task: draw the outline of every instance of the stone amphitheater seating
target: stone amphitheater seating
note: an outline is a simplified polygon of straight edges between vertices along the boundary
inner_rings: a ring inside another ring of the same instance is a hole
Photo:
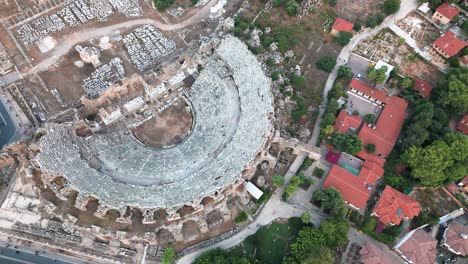
[[[269,79],[264,74],[259,64],[244,44],[234,37],[226,37],[187,94],[194,114],[194,126],[190,135],[181,143],[171,148],[154,149],[146,146],[132,137],[121,133],[97,134],[87,138],[76,137],[73,133],[72,124],[48,124],[46,134],[39,140],[41,150],[36,159],[45,174],[62,175],[69,179],[71,185],[84,195],[91,195],[114,207],[128,205],[143,208],[176,207],[213,193],[240,178],[242,170],[249,164],[262,149],[272,129],[269,115],[273,110]],[[84,153],[97,156],[102,162],[103,166],[99,171],[91,168],[81,156]]]

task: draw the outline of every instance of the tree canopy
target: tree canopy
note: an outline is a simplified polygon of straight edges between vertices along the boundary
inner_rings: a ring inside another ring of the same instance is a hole
[[[286,13],[287,11],[288,15],[293,16],[297,15],[298,12],[300,7],[298,3],[294,0],[289,0],[286,5]]]
[[[320,201],[321,203],[321,207],[325,210],[329,211],[333,215],[338,215],[342,213],[345,208],[345,205],[343,200],[342,195],[337,189],[333,187],[332,187],[327,188],[322,190],[318,190],[313,193],[312,199],[316,201]]]
[[[362,150],[363,148],[361,139],[360,139],[354,135],[350,135],[342,134],[337,132],[333,134],[330,140],[330,144],[339,150],[342,151],[346,152],[352,155],[353,155]]]
[[[202,254],[194,260],[193,264],[249,264],[250,262],[249,260],[243,257],[241,258],[232,255],[227,252],[226,251],[219,248],[217,248],[208,251]]]
[[[336,38],[336,40],[341,46],[345,46],[349,43],[353,36],[354,35],[350,32],[339,32]]]
[[[330,56],[325,56],[321,58],[316,62],[316,64],[317,68],[326,72],[330,73],[333,69],[336,63],[336,59]]]
[[[386,0],[385,2],[384,0],[384,6],[383,6],[385,14],[393,14],[397,12],[400,8],[400,0]]]
[[[377,83],[384,83],[387,78],[386,71],[387,73],[388,67],[384,65],[378,69],[377,69],[374,67],[369,67],[367,72],[368,78],[376,82]]]
[[[173,247],[167,247],[164,251],[164,253],[162,259],[162,264],[170,264],[174,263],[175,258],[176,256],[175,251]]]
[[[283,185],[284,183],[284,177],[280,175],[277,175],[273,176],[273,185],[277,188]]]
[[[439,94],[439,102],[453,111],[453,114],[457,115],[461,115],[468,111],[468,68],[458,68],[451,71],[438,83],[437,87]]]
[[[348,66],[344,65],[340,65],[337,72],[337,77],[342,78],[351,78],[353,75],[352,69]],[[341,84],[337,82],[336,84]]]

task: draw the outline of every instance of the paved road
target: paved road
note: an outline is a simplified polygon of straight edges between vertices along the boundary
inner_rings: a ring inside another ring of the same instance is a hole
[[[76,258],[74,258],[45,251],[23,246],[11,244],[5,241],[0,241],[0,263],[9,263],[14,264],[18,263],[43,264],[55,263],[56,264],[80,264],[89,263]]]

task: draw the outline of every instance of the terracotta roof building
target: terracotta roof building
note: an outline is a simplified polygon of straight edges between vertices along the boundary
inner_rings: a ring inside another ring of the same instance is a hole
[[[456,222],[452,222],[454,223],[449,224],[447,228],[445,229],[444,234],[442,240],[442,245],[450,251],[457,255],[466,256],[468,253],[468,227]]]
[[[456,37],[455,33],[453,31],[449,30],[448,32],[440,37],[434,42],[433,47],[435,50],[445,58],[449,58],[457,54],[464,48],[468,45],[468,43]]]
[[[393,259],[386,254],[380,249],[372,243],[366,242],[363,246],[360,251],[360,262],[363,264],[393,264],[395,263]]]
[[[423,80],[419,79],[415,79],[414,82],[413,89],[419,92],[422,97],[425,98],[429,96],[432,90],[432,86],[427,82]]]
[[[438,241],[422,229],[418,229],[408,233],[400,242],[398,242],[394,249],[405,260],[410,263],[418,264],[422,264],[435,263],[436,259]]]
[[[432,17],[433,20],[437,22],[442,24],[446,24],[450,22],[460,11],[459,9],[445,2],[438,7]]]
[[[337,18],[334,23],[332,27],[331,34],[336,35],[340,32],[352,32],[354,25],[354,24],[346,20],[339,18]]]
[[[350,84],[348,93],[352,93],[369,101],[383,108],[375,125],[364,125],[359,132],[358,137],[362,140],[363,145],[374,144],[376,147],[375,155],[383,157],[387,157],[392,150],[398,137],[405,118],[406,118],[406,110],[408,103],[402,98],[394,96],[389,97],[386,93],[359,80],[353,79]]]
[[[457,129],[466,135],[468,135],[468,113],[463,116],[463,117],[460,121],[457,127]]]
[[[353,115],[349,113],[345,110],[341,110],[336,120],[334,127],[334,131],[339,131],[340,133],[347,134],[350,130],[353,131],[357,131],[361,124],[363,120],[358,116]]]
[[[421,209],[419,202],[416,201],[410,197],[389,186],[386,186],[380,197],[380,198],[372,214],[372,215],[377,217],[379,221],[386,225],[399,225],[402,219],[412,219],[420,213]]]
[[[334,187],[341,192],[344,201],[345,201],[351,206],[358,209],[364,209],[371,194],[376,181],[384,175],[379,172],[373,171],[368,168],[363,166],[357,176],[346,169],[334,164],[331,169],[322,187],[325,188]]]

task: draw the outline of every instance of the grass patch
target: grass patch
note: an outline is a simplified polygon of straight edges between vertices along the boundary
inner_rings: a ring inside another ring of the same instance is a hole
[[[290,218],[287,223],[274,223],[266,227],[260,228],[255,234],[248,237],[240,244],[233,248],[230,253],[236,256],[247,258],[251,263],[255,263],[256,259],[259,263],[272,264],[281,262],[284,257],[288,252],[289,245],[294,241],[299,231],[303,224],[300,218]],[[254,255],[255,249],[257,254]]]

